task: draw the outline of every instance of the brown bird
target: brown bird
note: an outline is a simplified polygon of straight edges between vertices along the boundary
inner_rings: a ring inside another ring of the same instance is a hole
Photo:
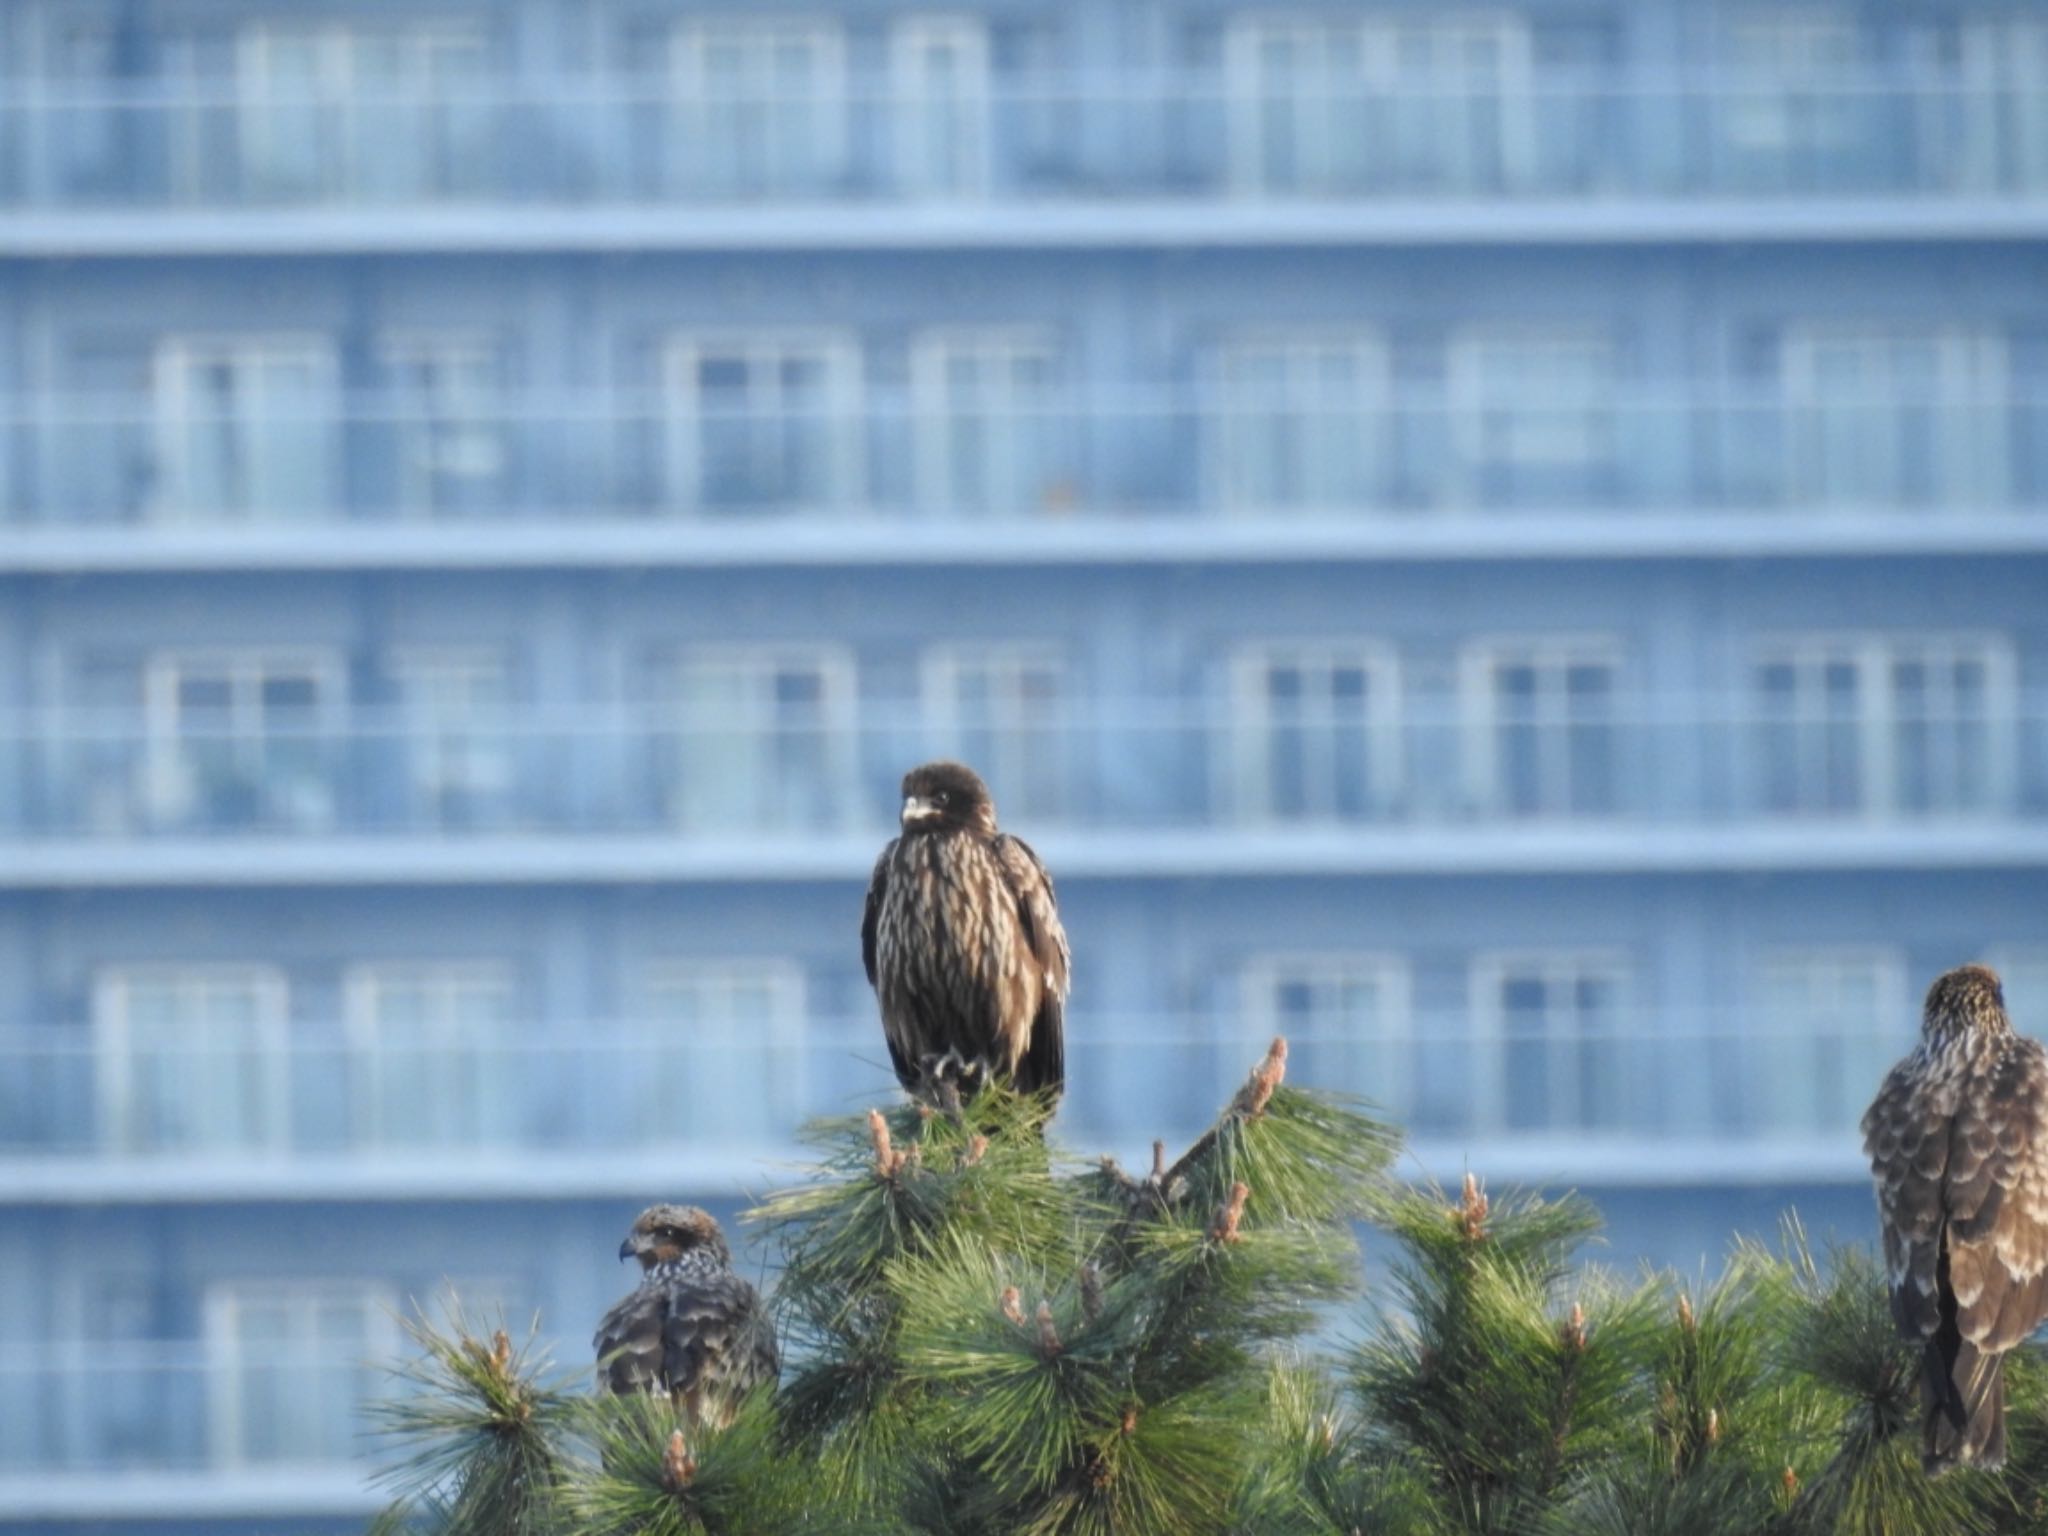
[[[2037,1041],[2012,1031],[1998,975],[1984,966],[1966,965],[1939,977],[1926,996],[1920,1044],[1890,1072],[1861,1124],[1874,1173],[1893,1315],[1905,1338],[1922,1346],[1923,1465],[1933,1474],[1961,1464],[1990,1469],[2003,1465],[2006,1451],[2002,1373],[2004,1355],[2029,1338],[2048,1311],[2048,1055]]]
[[[915,768],[902,781],[901,834],[885,847],[873,870],[862,925],[863,964],[877,996],[892,1064],[901,1084],[914,1095],[939,1104],[951,1094],[969,1095],[984,1079],[1004,1080],[1024,1092],[1058,1096],[1064,1084],[1063,1010],[1069,986],[1069,953],[1050,878],[1038,857],[1024,841],[999,831],[990,790],[970,768],[941,760]]]
[[[733,1271],[730,1251],[715,1219],[697,1207],[658,1204],[640,1213],[619,1250],[619,1258],[636,1257],[644,1270],[640,1286],[605,1314],[594,1339],[600,1388],[613,1394],[668,1393],[693,1425],[724,1426],[753,1387],[778,1378],[780,1359],[773,1328],[756,1288]]]

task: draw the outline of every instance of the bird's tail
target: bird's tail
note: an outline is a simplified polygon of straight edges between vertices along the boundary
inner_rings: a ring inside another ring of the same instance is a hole
[[[1923,1436],[1922,1465],[1933,1476],[1957,1466],[1970,1466],[1992,1471],[2003,1466],[2007,1454],[2003,1385],[2003,1354],[1981,1353],[1975,1345],[1944,1330],[1943,1334],[1925,1344],[1922,1367]]]

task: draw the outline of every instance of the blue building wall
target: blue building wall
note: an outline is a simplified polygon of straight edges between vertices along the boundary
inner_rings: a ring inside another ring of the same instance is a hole
[[[398,1307],[446,1288],[540,1326],[567,1368],[617,1291],[616,1234],[647,1199],[694,1198],[730,1220],[788,1165],[797,1123],[893,1094],[854,945],[859,897],[905,765],[943,750],[971,756],[1057,875],[1076,957],[1065,1139],[1125,1156],[1196,1131],[1277,1029],[1299,1079],[1368,1095],[1410,1128],[1412,1174],[1584,1188],[1608,1211],[1611,1260],[1699,1265],[1795,1205],[1816,1233],[1867,1234],[1854,1122],[1939,969],[1981,955],[2003,965],[2021,1026],[2048,1027],[2048,17],[1972,0],[1792,7],[1535,0],[1473,12],[1422,4],[753,5],[724,12],[662,0],[503,0],[423,16],[394,0],[24,0],[0,9],[0,1530],[351,1531],[372,1506],[355,1410]]]

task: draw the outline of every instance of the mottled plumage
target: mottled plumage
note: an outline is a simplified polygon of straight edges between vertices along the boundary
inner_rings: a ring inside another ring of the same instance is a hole
[[[1861,1124],[1873,1171],[1894,1317],[1907,1340],[1922,1345],[1923,1463],[1931,1473],[1958,1465],[1997,1468],[2006,1454],[2002,1376],[2003,1356],[2030,1336],[2048,1311],[2048,1055],[2037,1041],[2012,1032],[1998,976],[1983,966],[1964,966],[1937,979],[1927,996],[1920,1043],[1888,1076]]]
[[[619,1251],[620,1258],[638,1257],[644,1272],[640,1286],[605,1314],[594,1339],[600,1388],[615,1395],[668,1392],[692,1424],[724,1425],[750,1389],[779,1376],[779,1353],[771,1323],[756,1288],[732,1270],[730,1252],[715,1220],[699,1208],[659,1204],[641,1213]]]
[[[897,1079],[912,1093],[936,1102],[952,1087],[967,1095],[986,1077],[1002,1078],[1025,1092],[1058,1095],[1063,1086],[1064,1007],[1069,985],[1069,953],[1050,877],[1028,844],[998,830],[990,793],[976,774],[958,763],[936,762],[914,769],[903,781],[902,833],[885,848],[874,868],[863,919],[863,959],[875,991]]]

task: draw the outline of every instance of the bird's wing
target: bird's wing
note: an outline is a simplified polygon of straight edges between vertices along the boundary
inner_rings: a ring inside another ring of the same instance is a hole
[[[620,1395],[661,1391],[666,1384],[663,1372],[663,1337],[666,1307],[662,1293],[643,1289],[632,1292],[605,1314],[594,1337],[599,1383],[604,1390]]]
[[[680,1394],[692,1415],[722,1420],[748,1390],[765,1378],[760,1333],[768,1326],[756,1290],[737,1275],[727,1274],[708,1280],[677,1280],[664,1289],[667,1301],[662,1337],[662,1358],[671,1390]],[[767,1350],[778,1366],[771,1331]]]
[[[1969,1080],[1961,1090],[1949,1139],[1946,1203],[1949,1270],[1961,1336],[1988,1353],[2004,1352],[2027,1339],[2048,1313],[2048,1057],[2034,1040],[2015,1035],[1991,1071]]]
[[[898,843],[893,839],[885,848],[875,864],[866,896],[861,931],[863,964],[871,987],[876,986],[878,974],[877,951],[880,916],[887,883],[888,869]]]
[[[1000,833],[994,842],[994,851],[1016,903],[1022,936],[1043,977],[1043,989],[1019,1072],[1020,1085],[1030,1091],[1061,1090],[1064,1080],[1064,1005],[1070,986],[1070,950],[1058,912],[1054,885],[1042,861],[1023,839]]]
[[[1895,1320],[1908,1338],[1931,1339],[1939,1326],[1938,1272],[1944,1217],[1944,1183],[1948,1162],[1950,1117],[1926,1082],[1920,1058],[1914,1055],[1892,1069],[1863,1119],[1864,1147],[1875,1180],[1884,1255]]]

